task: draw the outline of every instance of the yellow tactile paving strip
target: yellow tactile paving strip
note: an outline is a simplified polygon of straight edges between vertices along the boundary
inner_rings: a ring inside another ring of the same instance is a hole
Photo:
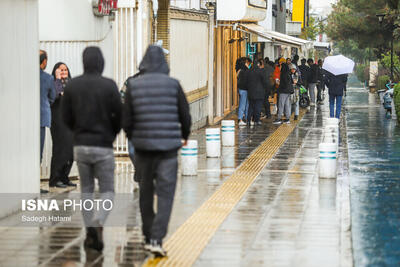
[[[168,253],[168,257],[162,258],[149,259],[143,266],[192,266],[201,253],[220,226],[241,199],[263,169],[269,161],[275,154],[296,126],[298,123],[287,124],[282,125],[254,151],[205,203],[193,213],[191,217],[168,239],[164,246]],[[299,121],[306,111],[301,111]]]

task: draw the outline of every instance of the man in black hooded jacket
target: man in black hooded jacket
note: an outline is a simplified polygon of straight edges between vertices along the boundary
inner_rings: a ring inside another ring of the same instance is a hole
[[[115,164],[114,160],[113,143],[114,139],[121,129],[121,119],[122,107],[120,95],[117,86],[114,81],[101,76],[104,66],[104,59],[100,50],[98,47],[89,47],[84,50],[83,55],[84,74],[71,80],[66,86],[64,92],[64,97],[61,104],[63,118],[66,124],[73,132],[74,158],[77,162],[81,183],[82,200],[93,199],[94,183],[94,176],[98,179],[101,198],[112,200],[114,196],[114,172]],[[83,218],[87,229],[87,234],[85,242],[85,246],[101,251],[103,248],[103,241],[102,228],[109,213],[104,209],[95,214],[91,211],[85,211],[83,208]]]
[[[140,208],[142,220],[142,229],[145,240],[145,249],[150,251],[157,256],[166,256],[166,252],[162,246],[162,240],[166,235],[174,197],[177,177],[177,153],[182,144],[182,139],[186,141],[190,135],[191,120],[188,103],[179,82],[169,76],[169,68],[161,48],[157,46],[149,46],[139,67],[140,74],[127,80],[127,90],[123,110],[123,127],[135,149],[135,167],[139,178],[140,200]],[[154,190],[157,196],[157,213],[153,211]]]
[[[260,69],[260,63],[263,67],[263,60],[259,60],[259,64],[250,69],[247,74],[246,85],[248,92],[249,106],[247,122],[248,125],[254,125],[254,123],[261,126],[260,115],[262,106],[265,96],[266,88],[268,88],[269,84],[266,74],[263,69]]]

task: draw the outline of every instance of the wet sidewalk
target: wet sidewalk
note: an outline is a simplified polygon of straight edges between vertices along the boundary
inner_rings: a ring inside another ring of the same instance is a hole
[[[319,179],[317,174],[318,154],[318,146],[321,141],[324,124],[322,119],[328,117],[328,105],[317,108],[312,108],[289,136],[284,144],[273,158],[262,171],[244,197],[229,216],[196,262],[195,266],[352,266],[350,231],[349,188],[347,159],[346,134],[345,128],[341,130],[342,138],[339,151],[338,174],[337,179]]]
[[[346,102],[347,124],[351,188],[352,234],[355,266],[400,266],[400,261],[400,138],[400,127],[395,120],[385,118],[385,112],[376,94],[371,94],[363,88],[350,90]]]
[[[171,248],[180,244],[179,239],[174,238],[184,226],[188,230],[178,237],[190,239],[195,227],[187,226],[187,222],[200,211],[204,203],[213,202],[214,194],[231,183],[230,179],[248,165],[250,169],[239,173],[245,177],[249,176],[254,179],[238,198],[238,203],[232,203],[233,209],[224,212],[220,224],[212,225],[216,230],[202,243],[192,243],[196,255],[178,253],[175,259],[183,265],[185,257],[193,257],[194,266],[351,266],[352,260],[350,238],[348,177],[346,135],[346,130],[341,131],[342,139],[340,150],[338,181],[318,179],[317,171],[318,145],[322,139],[323,118],[327,116],[327,104],[318,108],[311,107],[298,125],[290,125],[274,126],[269,119],[261,126],[249,128],[245,127],[236,129],[236,147],[222,147],[222,159],[207,159],[205,155],[205,129],[199,130],[190,137],[199,141],[199,170],[197,176],[179,176],[174,205],[166,243]],[[125,211],[129,227],[108,227],[104,232],[106,245],[103,254],[99,254],[83,250],[84,231],[80,228],[82,222],[79,214],[75,214],[73,224],[59,223],[51,227],[32,228],[8,227],[1,227],[2,238],[0,240],[0,266],[141,266],[144,262],[148,266],[155,265],[160,262],[146,261],[147,254],[143,251],[138,202],[138,192],[134,190],[132,166],[128,160],[119,160],[117,164],[116,179],[116,192],[128,194],[132,196],[129,208]],[[270,144],[271,140],[279,131],[287,133],[289,138],[285,137],[269,161],[261,148]],[[257,167],[261,171],[254,174],[249,163],[256,158],[260,158],[266,163]],[[214,218],[208,216],[198,225],[199,229]],[[224,196],[227,202],[217,204],[225,206],[230,203],[231,191]],[[172,252],[171,261],[176,256]],[[72,193],[65,192],[65,197]]]

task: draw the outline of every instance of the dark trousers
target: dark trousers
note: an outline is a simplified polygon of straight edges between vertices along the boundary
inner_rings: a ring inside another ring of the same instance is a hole
[[[269,93],[266,93],[264,101],[263,105],[264,104],[265,115],[268,117],[272,116],[271,115],[270,107],[269,98]]]
[[[62,119],[61,112],[61,102],[58,98],[51,108],[52,112],[52,127],[50,128],[51,132],[52,140],[52,149],[51,170],[49,182],[50,187],[60,181],[66,184],[70,181],[68,177],[73,163],[73,135],[71,131],[65,124]]]
[[[44,147],[45,137],[45,132],[46,127],[40,127],[40,163],[42,160],[42,156]]]
[[[142,220],[142,228],[143,234],[146,238],[156,240],[161,242],[166,235],[174,198],[177,176],[177,170],[178,164],[176,151],[160,153],[144,153],[136,150],[135,159],[136,172],[140,178],[140,208]],[[156,192],[157,198],[157,213],[155,213],[153,208],[154,196],[154,192]]]
[[[249,99],[249,104],[248,121],[249,122],[250,122],[252,118],[254,122],[259,122],[260,120],[260,116],[262,105],[263,99]]]

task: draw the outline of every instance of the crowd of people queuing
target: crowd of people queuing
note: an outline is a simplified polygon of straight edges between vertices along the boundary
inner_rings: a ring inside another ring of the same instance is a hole
[[[82,200],[93,199],[96,177],[99,185],[100,199],[114,200],[114,173],[115,165],[113,143],[119,131],[123,128],[129,138],[130,150],[134,148],[134,162],[140,190],[140,210],[142,218],[142,230],[144,237],[144,249],[158,256],[167,256],[162,246],[162,240],[166,235],[174,197],[178,170],[177,154],[180,147],[187,142],[190,133],[191,121],[188,102],[179,82],[169,76],[169,68],[161,46],[149,46],[139,67],[139,73],[129,78],[126,83],[126,95],[123,104],[118,87],[113,80],[103,77],[104,59],[101,50],[97,47],[87,47],[82,55],[84,71],[83,75],[73,78],[66,64],[60,61],[54,67],[51,75],[46,73],[47,59],[47,51],[40,50],[41,139],[40,158],[42,158],[45,136],[45,127],[50,128],[53,145],[49,186],[63,188],[76,185],[68,179],[73,160],[77,162]],[[82,213],[86,231],[84,246],[99,251],[103,250],[103,230],[109,211],[102,209],[96,212],[83,209]],[[157,212],[154,211],[154,195],[157,196]]]
[[[274,124],[290,123],[291,114],[294,113],[294,120],[298,120],[300,106],[299,103],[299,90],[301,85],[308,90],[309,97],[311,106],[319,105],[323,104],[325,87],[328,86],[329,94],[330,109],[334,108],[334,104],[336,99],[336,113],[331,112],[331,116],[340,117],[341,100],[347,79],[347,75],[337,76],[331,75],[322,68],[323,62],[320,58],[316,64],[312,58],[307,59],[303,58],[300,65],[298,63],[300,56],[296,55],[292,58],[279,58],[273,62],[268,58],[253,60],[248,57],[239,58],[236,63],[237,79],[237,84],[239,96],[238,121],[239,126],[249,126],[262,124],[260,118],[271,118],[270,97],[276,95],[277,101],[277,115]]]
[[[45,127],[50,128],[53,145],[49,186],[63,188],[77,186],[68,179],[73,161],[77,162],[80,179],[80,190],[84,199],[92,199],[97,177],[101,198],[113,200],[114,196],[114,172],[115,166],[113,143],[121,128],[125,131],[129,141],[129,151],[135,166],[135,180],[139,183],[140,197],[140,210],[142,218],[142,230],[144,237],[144,248],[157,256],[167,256],[162,246],[162,240],[166,235],[174,198],[178,168],[177,154],[180,147],[187,142],[190,134],[191,120],[188,102],[179,81],[168,76],[170,71],[162,48],[156,45],[149,46],[139,66],[139,72],[125,81],[126,92],[123,100],[115,82],[102,76],[105,62],[101,50],[97,47],[87,47],[82,54],[84,73],[72,79],[68,66],[62,62],[55,64],[51,75],[46,73],[47,59],[47,52],[40,49],[40,158],[42,159],[45,136]],[[294,120],[298,120],[299,112],[299,85],[308,88],[312,105],[321,104],[326,83],[330,91],[330,104],[336,100],[337,109],[335,115],[340,117],[340,107],[345,77],[331,75],[322,71],[322,60],[315,64],[312,59],[302,59],[299,66],[297,54],[293,59],[278,58],[274,63],[267,58],[253,61],[247,57],[238,59],[236,64],[239,98],[238,118],[240,126],[262,125],[261,118],[271,118],[270,96],[277,95],[277,115],[274,124],[289,123],[293,107],[294,111]],[[108,215],[106,211],[96,213],[83,210],[83,217],[86,228],[85,247],[103,251],[103,227]],[[157,196],[157,212],[154,211],[154,195]]]

